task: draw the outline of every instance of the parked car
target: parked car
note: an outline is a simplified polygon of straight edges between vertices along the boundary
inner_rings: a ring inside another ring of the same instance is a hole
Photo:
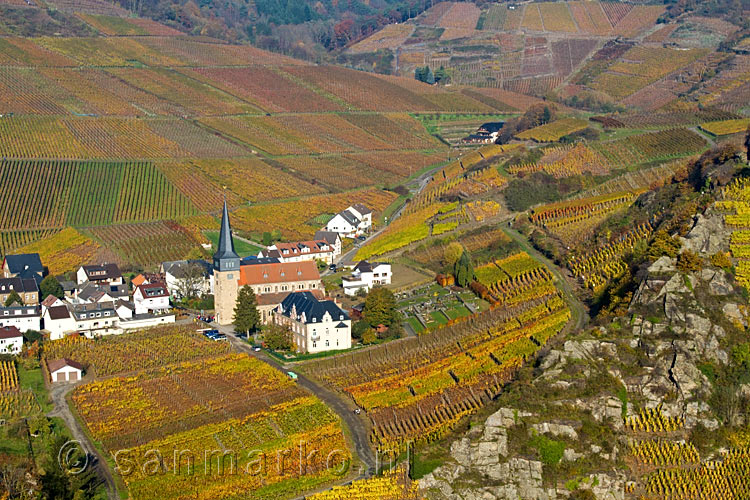
[[[261,351],[261,347],[257,346],[256,346],[253,348],[254,352],[259,352]]]
[[[216,341],[225,341],[227,340],[227,336],[224,334],[218,333],[216,334],[211,336],[210,339]]]
[[[294,380],[297,380],[298,377],[297,374],[291,371],[287,372],[287,373],[290,378]]]
[[[368,238],[364,235],[359,235],[361,236],[357,236],[357,239],[360,241],[364,241]]]
[[[336,272],[337,272],[337,268],[336,264],[331,264],[329,267],[329,271]]]

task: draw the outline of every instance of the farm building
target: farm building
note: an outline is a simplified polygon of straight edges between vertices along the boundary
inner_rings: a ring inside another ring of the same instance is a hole
[[[76,382],[81,380],[83,375],[83,366],[76,362],[66,358],[47,360],[47,366],[50,376],[51,382]]]

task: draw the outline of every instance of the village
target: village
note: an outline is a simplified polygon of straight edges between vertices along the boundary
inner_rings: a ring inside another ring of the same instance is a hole
[[[345,266],[342,262],[343,239],[348,238],[361,242],[372,229],[372,211],[363,205],[356,204],[336,215],[309,241],[274,243],[253,256],[240,258],[235,250],[226,203],[223,210],[218,245],[212,261],[186,260],[163,262],[158,272],[146,272],[127,278],[115,263],[93,263],[81,266],[75,273],[74,280],[49,275],[38,254],[5,255],[0,282],[0,354],[20,354],[28,332],[40,332],[46,340],[55,341],[70,335],[80,335],[93,339],[178,322],[194,321],[226,330],[233,326],[239,291],[246,287],[253,291],[259,321],[263,325],[280,325],[291,334],[294,351],[305,354],[352,348],[352,315],[361,314],[361,306],[346,310],[340,300],[327,294],[321,274],[341,272],[347,267],[351,271],[342,278],[336,296],[352,299],[362,298],[375,287],[391,284],[391,264],[362,261]],[[188,313],[175,305],[187,297],[213,297],[214,310]],[[81,378],[80,370],[66,360],[56,360],[63,380],[75,381]],[[223,333],[209,337],[215,340],[227,339]]]

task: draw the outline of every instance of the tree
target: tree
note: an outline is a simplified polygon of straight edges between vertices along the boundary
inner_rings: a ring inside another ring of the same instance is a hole
[[[389,328],[393,322],[396,305],[395,297],[391,291],[381,286],[376,286],[368,293],[363,310],[363,316],[371,326],[375,327],[381,324]]]
[[[431,69],[427,65],[426,69],[424,82],[431,85],[435,84],[435,77]]]
[[[42,281],[39,286],[41,295],[43,299],[51,295],[61,299],[64,298],[64,292],[63,288],[57,279],[51,275],[47,275]]]
[[[176,282],[177,290],[181,297],[187,299],[191,299],[197,297],[202,292],[205,279],[205,268],[198,262],[189,262],[179,270],[178,276]]]
[[[242,333],[248,333],[257,329],[260,325],[260,316],[257,307],[257,302],[256,297],[251,287],[246,285],[242,287],[239,291],[236,304],[234,311],[234,321],[235,331]]]
[[[267,327],[263,336],[263,340],[266,347],[273,350],[290,350],[294,347],[292,332],[288,327],[280,325],[272,324]]]
[[[456,279],[456,284],[462,287],[468,286],[474,278],[474,272],[472,263],[468,254],[465,250],[454,266],[454,275]]]
[[[745,140],[744,144],[746,148],[747,158],[748,163],[750,163],[750,126],[749,124],[746,133]]]
[[[272,244],[273,240],[272,234],[269,232],[264,232],[262,235],[262,244],[265,246],[269,246]]]
[[[464,251],[463,246],[459,242],[453,241],[446,246],[444,250],[444,256],[443,260],[445,265],[453,267],[460,258]]]
[[[543,110],[542,118],[542,122],[544,123],[548,123],[551,119],[551,112],[549,107],[545,106]]]
[[[5,307],[9,307],[15,303],[19,305],[23,305],[24,304],[22,299],[18,293],[14,290],[12,290],[8,296],[8,297],[4,303]]]
[[[654,238],[648,250],[648,254],[650,257],[657,258],[666,255],[670,257],[676,257],[681,246],[680,242],[676,239],[672,237],[664,230],[659,230],[654,234]]]

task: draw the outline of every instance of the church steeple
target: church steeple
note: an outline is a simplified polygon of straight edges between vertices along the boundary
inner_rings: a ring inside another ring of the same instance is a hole
[[[226,200],[224,202],[219,238],[216,252],[213,257],[214,267],[215,271],[239,271],[240,259],[234,249]]]

